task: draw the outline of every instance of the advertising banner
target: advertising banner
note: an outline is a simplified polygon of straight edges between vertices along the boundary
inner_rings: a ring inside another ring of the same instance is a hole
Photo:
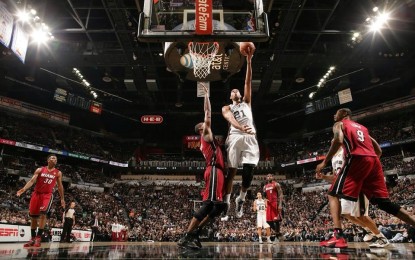
[[[0,41],[4,46],[9,47],[11,40],[13,28],[13,16],[6,8],[5,4],[1,2],[0,3]]]
[[[22,24],[18,23],[17,23],[14,30],[13,41],[12,39],[11,49],[24,64],[25,60],[25,59],[29,41],[29,35],[24,30]]]
[[[0,242],[24,242],[29,241],[31,237],[31,233],[30,226],[11,225],[7,224],[0,224]]]

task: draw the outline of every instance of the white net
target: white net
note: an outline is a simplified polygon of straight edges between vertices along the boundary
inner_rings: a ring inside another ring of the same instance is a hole
[[[211,63],[215,57],[219,49],[219,42],[189,42],[188,46],[189,50],[189,55],[190,53],[193,66],[194,76],[198,78],[203,79],[207,77],[210,73],[210,67]]]

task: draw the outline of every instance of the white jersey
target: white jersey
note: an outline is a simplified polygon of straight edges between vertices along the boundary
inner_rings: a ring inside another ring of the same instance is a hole
[[[266,203],[264,199],[256,199],[255,202],[257,213],[257,227],[260,228],[270,228],[270,227],[266,220]]]
[[[345,160],[344,155],[344,151],[342,147],[341,147],[333,157],[331,161],[332,163],[332,167],[333,169],[335,174],[338,174],[340,169],[343,167]]]
[[[266,204],[264,199],[256,199],[255,202],[256,206],[257,214],[265,214]]]
[[[249,126],[252,130],[253,133],[256,133],[256,131],[253,120],[252,110],[250,106],[245,102],[240,102],[242,103],[235,104],[231,104],[229,105],[230,109],[233,114],[235,119],[241,126],[245,125]],[[237,129],[231,125],[230,127],[229,134],[241,134],[243,135],[247,133],[245,133],[238,129]]]

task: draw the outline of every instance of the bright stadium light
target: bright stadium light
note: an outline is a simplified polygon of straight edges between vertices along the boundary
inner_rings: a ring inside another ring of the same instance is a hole
[[[380,13],[370,25],[369,27],[370,31],[375,32],[376,32],[383,28],[384,24],[389,20],[389,14],[387,13],[382,13],[381,15]]]
[[[48,41],[49,39],[49,35],[48,37],[47,33],[42,30],[41,30],[38,29],[33,31],[31,36],[32,36],[33,41],[37,42],[38,43],[44,43]]]
[[[25,11],[18,11],[17,14],[18,20],[24,22],[28,22],[30,18],[30,13],[29,13]]]

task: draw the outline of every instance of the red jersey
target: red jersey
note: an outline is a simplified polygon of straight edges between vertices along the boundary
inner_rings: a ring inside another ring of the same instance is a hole
[[[222,151],[216,139],[213,140],[213,142],[206,142],[203,138],[202,136],[200,137],[201,143],[200,149],[206,161],[206,167],[213,165],[213,163],[214,155],[216,155],[215,160],[216,158],[216,162],[214,164],[219,169],[224,170],[225,168],[223,156]]]
[[[270,182],[272,183],[268,183],[264,186],[264,190],[266,193],[266,198],[270,201],[277,201],[278,199],[277,183],[274,181]]]
[[[366,127],[351,120],[347,119],[343,119],[341,122],[343,123],[343,127],[344,141],[343,146],[346,153],[346,157],[349,157],[351,155],[368,156],[372,156],[376,157],[377,156],[373,147],[371,138],[370,138],[368,130]]]
[[[49,171],[47,167],[47,166],[41,168],[41,171],[38,176],[34,190],[39,193],[52,193],[53,189],[55,186],[58,176],[59,170],[55,168],[53,170]]]

